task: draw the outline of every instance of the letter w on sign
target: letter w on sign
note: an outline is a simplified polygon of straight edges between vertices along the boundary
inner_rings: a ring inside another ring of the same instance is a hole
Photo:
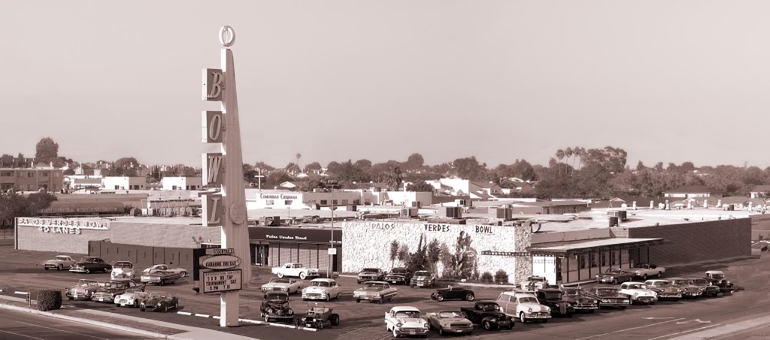
[[[223,179],[222,174],[224,170],[223,155],[222,153],[207,153],[202,155],[203,161],[204,166],[202,170],[202,176],[203,186],[214,187],[222,185]]]

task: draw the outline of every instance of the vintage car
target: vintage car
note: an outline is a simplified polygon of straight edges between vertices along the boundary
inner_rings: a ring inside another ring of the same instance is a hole
[[[99,283],[99,287],[96,292],[92,294],[90,299],[96,302],[100,302],[113,303],[116,296],[126,292],[127,289],[131,288],[135,289],[138,288],[137,284],[132,281],[111,281],[107,282]]]
[[[525,291],[536,291],[536,290],[550,287],[548,282],[547,277],[534,275],[535,276],[529,276],[524,280],[520,284],[520,288]]]
[[[357,283],[360,284],[367,281],[379,281],[383,280],[386,274],[382,269],[378,268],[364,268],[357,274]]]
[[[113,301],[116,307],[130,307],[139,308],[139,301],[147,297],[148,293],[145,292],[145,288],[143,285],[141,288],[133,289],[128,289],[123,293],[115,296]]]
[[[316,303],[310,306],[305,316],[301,318],[296,319],[296,326],[301,327],[315,328],[319,330],[323,329],[326,325],[337,326],[340,324],[340,319],[339,314],[333,313],[333,309],[322,305],[320,306]]]
[[[710,270],[711,271],[706,271],[705,275],[706,279],[710,281],[712,285],[720,287],[720,291],[724,294],[725,293],[731,293],[735,291],[735,287],[733,283],[726,279],[724,272],[720,271]]]
[[[440,302],[446,300],[456,300],[475,301],[475,293],[471,290],[465,287],[460,286],[456,287],[450,285],[445,288],[438,288],[435,292],[431,294],[431,299]]]
[[[375,301],[381,304],[386,300],[391,303],[393,297],[397,296],[397,288],[390,286],[387,282],[381,281],[369,281],[364,283],[364,287],[359,288],[353,291],[354,298],[358,304],[361,300],[370,301]]]
[[[64,255],[56,255],[53,259],[45,261],[42,266],[43,266],[44,270],[55,269],[59,271],[70,268],[75,262],[70,256]]]
[[[691,278],[691,284],[700,288],[702,292],[702,296],[712,297],[716,297],[721,291],[720,287],[712,285],[710,281],[704,278]]]
[[[539,320],[545,323],[552,317],[550,307],[541,304],[533,292],[513,291],[501,292],[496,301],[502,311],[509,316],[520,319],[522,323],[534,320]]]
[[[291,322],[294,318],[294,312],[290,307],[289,294],[285,292],[268,292],[264,294],[264,299],[260,307],[260,315],[264,318],[266,322]]]
[[[619,288],[615,286],[596,286],[591,288],[590,293],[596,296],[599,301],[599,308],[615,308],[626,309],[630,304],[631,306],[631,301],[627,295],[621,294]]]
[[[665,267],[657,266],[653,264],[638,264],[634,266],[634,267],[630,269],[632,271],[636,278],[640,278],[646,281],[648,277],[653,277],[660,278],[665,271],[666,271]]]
[[[569,302],[576,311],[592,313],[599,308],[599,300],[594,297],[594,296],[579,288],[571,287],[561,287],[561,291],[563,292],[563,300]]]
[[[544,305],[549,307],[551,311],[551,315],[555,316],[571,318],[575,314],[575,309],[570,302],[565,301],[563,298],[563,293],[561,290],[554,288],[544,288],[536,291],[535,294],[539,302]]]
[[[181,273],[157,269],[151,271],[148,273],[143,273],[140,279],[141,282],[147,284],[156,284],[162,286],[169,284],[173,284],[177,280],[181,278]]]
[[[473,323],[462,314],[462,312],[454,311],[438,311],[440,312],[426,314],[429,325],[429,329],[438,330],[440,335],[455,334],[471,335],[473,331]]]
[[[84,257],[70,267],[69,271],[73,272],[89,274],[95,272],[101,272],[106,273],[112,271],[112,266],[104,261],[103,259],[96,257]]]
[[[393,337],[397,338],[401,336],[419,336],[426,337],[429,330],[429,324],[426,319],[423,318],[419,309],[409,306],[395,306],[385,313],[384,319],[386,327],[386,331],[392,332]]]
[[[297,277],[303,280],[307,278],[314,278],[320,276],[318,269],[314,268],[305,268],[302,264],[296,263],[285,263],[283,266],[271,268],[272,274],[276,275],[281,278],[285,276],[292,277]]]
[[[658,299],[657,294],[654,290],[649,289],[643,282],[632,282],[634,281],[621,284],[619,293],[628,296],[632,303],[636,302],[643,303],[651,305],[656,303]]]
[[[594,277],[597,283],[606,283],[617,284],[632,280],[634,277],[634,273],[629,272],[622,270],[618,268],[609,268],[603,273],[598,274]]]
[[[65,288],[65,295],[69,300],[80,299],[90,299],[93,294],[97,291],[99,287],[99,283],[95,280],[84,279],[80,279],[77,284],[69,288]]]
[[[140,301],[139,306],[140,311],[159,311],[166,312],[171,309],[178,309],[178,298],[170,295],[163,291],[154,291],[150,292]]]
[[[654,279],[645,281],[644,284],[651,290],[656,292],[659,300],[677,300],[682,298],[682,290],[671,284],[670,280]]]
[[[679,289],[682,294],[682,298],[696,298],[701,296],[703,292],[700,287],[694,285],[691,279],[685,278],[675,277],[677,278],[670,278],[668,279],[672,286]]]
[[[128,279],[133,280],[135,276],[134,271],[133,264],[129,261],[116,261],[112,264],[111,279]]]
[[[468,307],[461,307],[460,310],[463,316],[474,324],[482,325],[485,330],[501,329],[505,328],[510,329],[514,327],[515,323],[515,318],[507,315],[497,301],[477,301],[472,308]]]
[[[188,276],[188,273],[186,269],[182,268],[173,268],[165,264],[157,264],[143,270],[141,274],[148,274],[157,270],[170,272],[179,274],[180,277],[183,278]]]
[[[410,287],[434,287],[436,282],[436,276],[432,273],[428,271],[424,270],[420,270],[415,272],[410,280]]]
[[[290,294],[294,293],[298,293],[302,291],[302,285],[301,281],[295,279],[285,278],[271,278],[269,282],[261,286],[261,292],[274,291],[279,291],[286,292]]]
[[[334,279],[322,278],[319,278],[311,280],[310,285],[302,290],[302,300],[324,300],[329,301],[332,299],[339,299],[339,295],[341,294],[341,288]]]
[[[411,274],[407,268],[399,267],[401,268],[394,268],[388,273],[383,281],[391,282],[389,283],[393,284],[401,284],[405,285],[409,283],[411,278]]]

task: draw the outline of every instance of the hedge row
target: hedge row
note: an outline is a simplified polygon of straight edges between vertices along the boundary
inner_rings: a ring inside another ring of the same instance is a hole
[[[60,309],[62,305],[62,295],[61,291],[57,290],[39,290],[37,296],[37,303],[38,309],[44,311]]]

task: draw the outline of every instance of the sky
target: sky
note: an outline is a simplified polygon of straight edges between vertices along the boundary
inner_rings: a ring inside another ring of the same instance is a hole
[[[81,161],[111,160],[132,156],[147,164],[183,163],[197,166],[206,147],[201,143],[201,110],[218,110],[218,104],[201,101],[201,68],[220,68],[219,28],[228,24],[236,30],[234,52],[244,161],[284,166],[302,153],[301,164],[366,158],[376,162],[405,159],[419,151],[430,165],[472,155],[491,166],[521,159],[545,165],[559,148],[613,146],[627,150],[632,168],[640,160],[647,164],[692,161],[697,166],[723,164],[769,166],[770,160],[765,153],[770,99],[769,1],[548,1],[360,0],[338,1],[206,1],[194,0],[113,2],[76,0],[60,1],[4,0],[0,4],[0,64],[4,67],[0,84],[0,153],[34,155],[36,141],[49,136],[60,145],[59,154]]]

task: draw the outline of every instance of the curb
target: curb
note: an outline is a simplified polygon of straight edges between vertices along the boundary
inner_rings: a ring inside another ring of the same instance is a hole
[[[296,326],[287,324],[267,322],[263,321],[247,319],[243,319],[239,318],[238,321],[243,322],[260,325],[265,325],[285,328],[296,329],[315,332],[318,330],[314,328],[300,327]],[[214,315],[196,313],[188,312],[178,311],[177,314],[182,315],[206,318],[220,319],[220,316]]]
[[[42,311],[0,303],[0,308],[8,309],[23,312],[70,321],[88,324],[99,327],[115,329],[154,338],[174,340],[191,340],[186,338],[185,338],[142,330],[126,326],[112,324],[104,322],[91,320],[83,318],[74,317]]]

